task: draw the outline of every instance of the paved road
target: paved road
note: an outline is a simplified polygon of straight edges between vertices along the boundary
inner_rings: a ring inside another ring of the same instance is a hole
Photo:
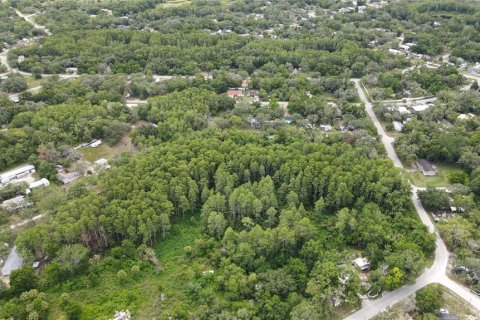
[[[388,154],[388,156],[393,162],[395,167],[400,168],[404,168],[394,149],[393,146],[394,139],[388,136],[385,132],[381,124],[374,113],[372,104],[370,102],[367,98],[364,91],[361,87],[360,80],[358,79],[352,79],[356,87],[361,100],[365,105],[366,110],[368,115],[373,122],[376,128],[378,133],[381,137],[383,143]]]
[[[414,284],[405,286],[394,291],[384,293],[381,298],[374,300],[367,300],[363,301],[362,308],[344,319],[349,320],[360,320],[369,319],[381,312],[385,311],[387,307],[391,306],[401,301],[411,294],[429,284],[434,283],[439,283],[448,288],[469,303],[480,312],[480,298],[472,293],[465,287],[449,279],[446,274],[449,258],[449,253],[442,239],[436,231],[433,223],[419,200],[417,193],[419,189],[412,185],[412,201],[419,217],[431,233],[435,233],[436,237],[435,242],[436,242],[435,259],[433,265],[417,278]],[[404,168],[393,148],[394,138],[387,136],[381,124],[372,109],[372,105],[366,96],[359,79],[351,79],[354,83],[360,98],[365,105],[367,113],[377,129],[378,133],[382,137],[382,141],[389,157],[397,168]]]

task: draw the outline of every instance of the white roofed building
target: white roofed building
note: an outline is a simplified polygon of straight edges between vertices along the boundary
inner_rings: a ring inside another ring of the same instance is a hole
[[[23,177],[31,173],[35,173],[35,167],[32,165],[26,165],[0,174],[0,183],[5,184],[6,184],[12,181]]]
[[[402,131],[403,125],[401,122],[397,121],[393,121],[392,123],[394,127],[395,131],[400,132]]]
[[[411,107],[415,112],[419,112],[424,111],[431,107],[431,105],[429,104],[421,104],[419,105],[412,105]]]
[[[45,178],[43,178],[39,180],[31,183],[29,185],[29,189],[34,189],[36,188],[49,186],[50,184],[49,180]]]
[[[360,257],[354,260],[353,259],[353,264],[357,266],[361,271],[366,271],[369,269],[370,265],[370,264],[366,258]]]
[[[111,165],[107,162],[109,161],[103,158],[96,160],[94,163],[99,166],[105,169],[110,169],[111,167]]]
[[[96,140],[92,141],[89,145],[89,147],[93,148],[97,147],[102,144],[102,141],[100,140]]]

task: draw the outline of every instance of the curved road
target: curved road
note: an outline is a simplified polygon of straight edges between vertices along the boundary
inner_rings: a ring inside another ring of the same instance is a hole
[[[365,300],[362,304],[362,308],[344,319],[349,320],[359,320],[370,319],[379,313],[384,311],[389,307],[401,301],[411,294],[429,284],[436,283],[440,283],[449,289],[469,303],[480,312],[480,298],[461,285],[448,278],[446,273],[449,259],[449,253],[443,241],[439,235],[435,230],[435,227],[421,203],[417,194],[418,188],[412,185],[412,201],[421,220],[428,228],[430,233],[435,233],[436,241],[435,259],[433,265],[417,278],[414,284],[404,286],[394,291],[384,293],[381,298],[374,300]],[[385,132],[380,122],[374,113],[372,105],[366,96],[359,79],[351,79],[354,83],[361,101],[365,104],[366,111],[377,129],[378,133],[381,137],[386,150],[389,157],[397,168],[404,168],[393,147],[394,139],[388,136]]]

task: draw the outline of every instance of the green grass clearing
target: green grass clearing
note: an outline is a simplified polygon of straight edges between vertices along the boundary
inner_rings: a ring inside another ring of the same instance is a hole
[[[24,77],[27,83],[29,88],[37,87],[42,85],[44,81],[44,79],[40,78],[41,79],[36,79],[32,76],[26,76]]]
[[[433,163],[437,168],[437,176],[425,176],[420,172],[411,173],[407,173],[407,177],[411,180],[414,185],[418,187],[444,187],[449,185],[448,176],[452,173],[457,172],[461,172],[463,171],[456,166],[443,164]]]
[[[92,162],[101,158],[104,158],[108,160],[112,160],[115,156],[125,152],[133,152],[134,150],[132,143],[131,145],[131,140],[128,136],[124,136],[118,144],[114,146],[110,146],[104,142],[99,146],[95,148],[88,147],[81,148],[80,151],[85,159]]]
[[[200,221],[194,218],[176,219],[167,239],[159,243],[154,247],[158,259],[161,263],[163,270],[157,273],[151,269],[141,271],[137,276],[133,275],[127,266],[122,266],[129,276],[122,281],[117,278],[115,268],[106,267],[98,275],[99,283],[94,287],[89,287],[84,276],[73,278],[61,287],[54,288],[49,292],[53,298],[50,302],[51,310],[49,319],[66,319],[60,305],[60,297],[63,292],[69,292],[73,301],[81,301],[82,314],[80,319],[91,319],[106,320],[112,318],[115,310],[130,310],[133,319],[165,319],[179,310],[188,311],[186,292],[189,283],[195,275],[209,267],[185,261],[183,248],[187,245],[192,245],[195,239],[201,235],[202,229]]]

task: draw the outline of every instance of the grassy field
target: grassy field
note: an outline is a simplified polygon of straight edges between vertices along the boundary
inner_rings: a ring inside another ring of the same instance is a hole
[[[425,176],[420,172],[411,173],[407,173],[408,178],[410,179],[415,186],[420,187],[443,187],[449,185],[448,177],[450,173],[457,172],[461,172],[461,169],[455,166],[442,164],[434,164],[437,168],[437,176]]]
[[[34,77],[30,76],[25,76],[25,79],[27,83],[29,88],[37,87],[38,86],[42,85],[42,83],[46,80],[42,79],[35,79]]]
[[[133,152],[133,147],[131,143],[131,139],[126,135],[118,144],[114,146],[110,146],[104,142],[99,146],[95,148],[86,147],[79,149],[85,159],[91,162],[101,158],[104,158],[108,160],[112,160],[115,156],[125,152]]]

